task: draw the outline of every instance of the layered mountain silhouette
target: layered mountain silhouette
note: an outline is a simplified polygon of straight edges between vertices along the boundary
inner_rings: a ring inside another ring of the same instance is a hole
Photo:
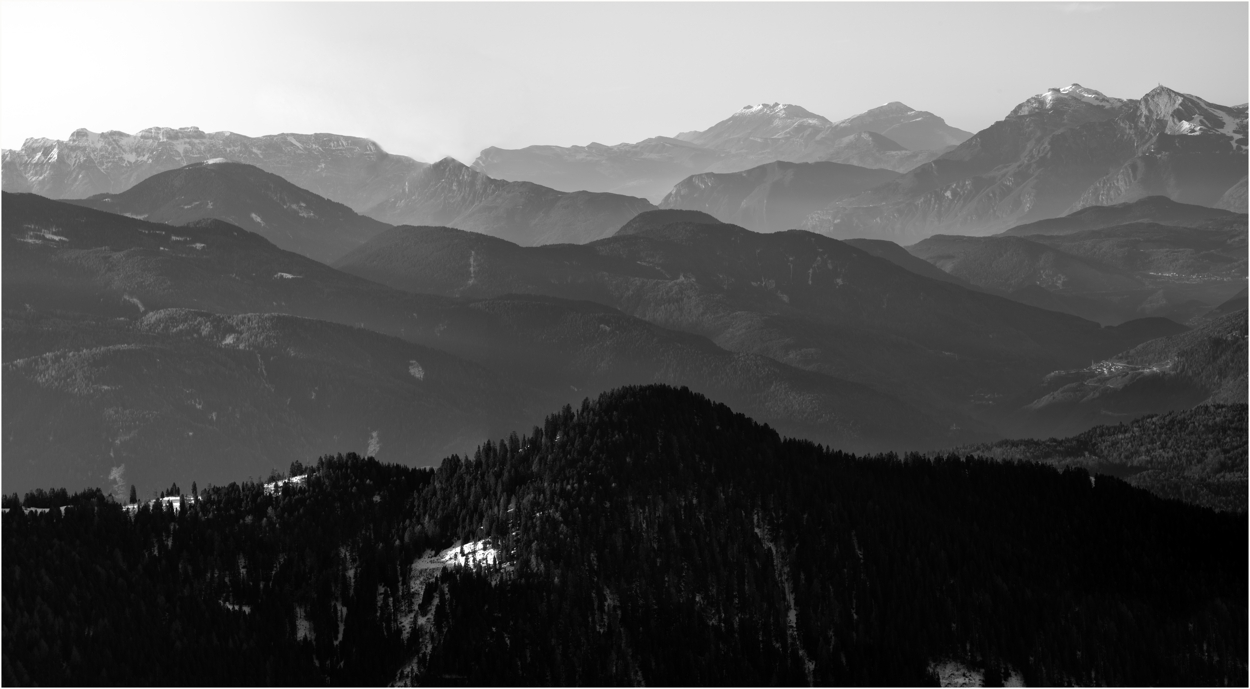
[[[936,235],[909,247],[908,251],[947,272],[980,287],[1004,293],[1020,301],[1075,314],[1110,324],[1147,316],[1165,316],[1182,323],[1223,302],[1246,285],[1247,232],[1245,216],[1232,216],[1225,219],[1207,220],[1197,227],[1177,227],[1148,222],[1134,222],[1062,234],[978,237]]]
[[[706,173],[690,177],[677,184],[661,203],[660,208],[703,211],[723,220],[756,231],[766,232],[797,228],[808,215],[835,202],[858,194],[897,178],[898,173],[830,162],[799,163],[773,162],[738,173]]]
[[[1047,219],[1015,226],[1001,233],[1006,236],[1057,235],[1098,229],[1135,222],[1148,222],[1177,227],[1198,227],[1212,220],[1234,220],[1240,214],[1207,206],[1180,203],[1165,196],[1150,196],[1139,200],[1106,206],[1090,206],[1060,217]]]
[[[157,173],[216,158],[254,165],[281,177],[302,188],[361,212],[403,191],[409,177],[427,165],[405,156],[390,154],[369,139],[333,134],[278,134],[252,138],[231,132],[206,133],[195,127],[175,128],[153,127],[133,135],[118,131],[98,133],[79,128],[66,140],[28,138],[21,148],[2,153],[3,191],[31,192],[52,198],[79,198],[122,192]]]
[[[492,178],[451,158],[445,158],[421,171],[403,193],[368,209],[369,216],[396,225],[446,225],[499,237],[525,245],[560,243],[583,243],[609,235],[637,214],[655,207],[644,199],[610,193],[564,192],[527,182],[509,182]]]
[[[876,237],[906,244],[936,233],[989,234],[1023,223],[1059,216],[1089,206],[1119,204],[1158,194],[1185,203],[1213,206],[1246,175],[1246,108],[1222,106],[1160,86],[1137,100],[1121,100],[1075,84],[1031,97],[998,122],[933,161],[917,167],[898,180],[814,214],[806,220],[803,227],[839,238]]]
[[[960,287],[952,281],[927,278],[847,244],[804,231],[758,234],[730,224],[658,222],[659,210],[638,219],[643,228],[582,246],[522,247],[469,232],[433,227],[391,229],[334,264],[348,273],[411,292],[482,298],[521,293],[590,300],[660,325],[706,336],[731,351],[761,354],[781,362],[869,385],[927,410],[948,425],[991,431],[997,401],[1031,387],[1045,373],[1101,358],[1155,336],[1185,329],[1161,318],[1142,325],[1138,331],[1103,328],[1091,322]]]
[[[324,262],[334,260],[390,226],[358,214],[347,207],[300,188],[278,176],[251,165],[230,162],[223,159],[191,164],[185,167],[156,174],[122,193],[97,195],[75,204],[150,221],[178,225],[207,218],[216,218],[259,234],[279,247]]]
[[[350,413],[336,426],[313,414],[297,415],[288,408],[327,380],[318,397],[340,390],[347,401],[376,383],[385,388],[416,375],[391,365],[403,356],[378,354],[378,350],[401,351],[408,345],[377,338],[379,333],[465,360],[508,380],[510,405],[575,403],[590,394],[633,382],[664,382],[685,385],[749,409],[787,434],[857,448],[925,447],[951,440],[950,430],[921,409],[864,384],[797,367],[748,351],[727,351],[703,336],[671,330],[575,295],[573,300],[527,295],[470,300],[407,293],[350,275],[276,247],[259,235],[215,219],[174,228],[31,195],[4,194],[4,312],[24,319],[61,311],[89,321],[83,327],[6,329],[6,364],[31,359],[4,377],[39,399],[57,414],[6,434],[5,443],[37,453],[79,453],[85,441],[73,429],[81,425],[118,431],[89,438],[97,449],[87,457],[97,479],[109,474],[111,443],[131,428],[111,422],[119,414],[141,426],[156,418],[179,421],[172,426],[193,432],[202,419],[185,408],[198,386],[214,384],[213,370],[222,374],[213,399],[264,383],[263,367],[286,370],[283,387],[247,398],[258,406],[251,416],[269,419],[241,437],[257,438],[280,422],[276,437],[293,437],[309,424],[321,424],[347,442],[366,442]],[[330,322],[299,326],[345,342],[337,350],[309,357],[277,325],[257,351],[240,355],[225,327],[202,319],[178,332],[210,334],[171,343],[138,327],[101,326],[119,318],[131,321],[168,309],[187,309],[225,316],[279,314]],[[146,370],[156,374],[150,396],[127,397],[139,390],[101,391],[72,381],[113,378],[136,386]],[[430,436],[428,450],[451,441],[461,423],[447,418],[447,434]],[[148,353],[95,355],[92,350],[113,346]],[[143,461],[170,471],[170,455],[158,454]],[[155,440],[134,446],[162,452],[176,446]],[[352,363],[334,361],[341,356],[364,360],[362,373]],[[501,240],[471,234],[485,241],[518,248]],[[321,372],[308,372],[318,360],[328,364]],[[63,352],[41,364],[40,355]],[[48,442],[45,430],[65,442]],[[153,474],[163,483],[171,474]]]
[[[903,172],[934,158],[972,135],[946,124],[939,116],[894,102],[836,123],[796,105],[775,103],[748,106],[706,130],[679,133],[676,137],[655,137],[638,143],[607,146],[597,143],[575,147],[535,146],[514,150],[491,147],[484,150],[472,167],[495,177],[533,182],[559,189],[615,192],[643,196],[658,203],[680,180],[703,172],[737,172],[777,161],[796,162],[835,162]]]

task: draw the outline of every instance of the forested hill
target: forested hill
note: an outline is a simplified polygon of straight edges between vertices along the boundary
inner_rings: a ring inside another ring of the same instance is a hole
[[[1148,415],[1126,423],[1098,426],[1072,437],[1043,440],[1009,440],[960,448],[957,452],[1003,460],[1047,463],[1059,468],[1081,467],[1093,472],[1114,475],[1163,497],[1174,498],[1215,509],[1246,512],[1247,506],[1247,404],[1214,404],[1158,415]]]
[[[299,482],[218,486],[182,500],[182,510],[140,508],[132,515],[95,492],[68,498],[71,508],[26,512],[8,497],[3,522],[4,684],[416,684],[916,685],[936,683],[939,663],[961,662],[986,683],[1246,685],[1247,681],[1246,519],[1152,496],[1113,478],[1037,465],[954,458],[856,457],[791,439],[688,390],[651,386],[622,388],[551,416],[528,434],[483,444],[471,458],[450,457],[436,470],[410,469],[351,456],[319,459],[313,467],[291,466]]]

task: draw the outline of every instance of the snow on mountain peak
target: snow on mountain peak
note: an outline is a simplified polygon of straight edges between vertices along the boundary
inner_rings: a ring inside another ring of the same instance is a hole
[[[757,105],[746,105],[734,116],[773,116],[787,118],[814,118],[819,117],[799,105],[775,103],[770,104],[764,103]]]
[[[1052,87],[1045,92],[1031,97],[1016,107],[1008,116],[1020,117],[1043,112],[1080,110],[1109,115],[1121,109],[1127,102],[1123,99],[1110,97],[1096,90],[1084,87],[1075,82],[1065,87]]]
[[[1246,151],[1247,120],[1245,111],[1239,108],[1216,105],[1196,96],[1181,93],[1160,85],[1143,96],[1139,104],[1142,119],[1163,122],[1163,132],[1170,135],[1182,136],[1213,135],[1227,137],[1236,151]]]

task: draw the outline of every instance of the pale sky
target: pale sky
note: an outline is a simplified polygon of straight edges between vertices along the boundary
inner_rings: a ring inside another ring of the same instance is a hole
[[[469,164],[485,146],[612,144],[708,127],[749,103],[796,103],[835,121],[895,99],[943,117],[952,125],[974,132],[993,123],[1030,95],[1075,82],[1117,97],[1137,98],[1159,83],[1224,105],[1246,103],[1248,78],[1247,3],[994,3],[524,3],[70,2],[3,0],[0,4],[0,146],[15,149],[28,137],[66,138],[74,129],[137,131],[152,126],[194,126],[255,136],[284,132],[331,132],[372,138],[388,150],[431,162],[449,154]]]

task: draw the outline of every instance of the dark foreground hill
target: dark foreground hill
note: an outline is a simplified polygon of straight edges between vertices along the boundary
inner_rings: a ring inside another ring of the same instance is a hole
[[[281,485],[232,484],[170,499],[180,510],[140,508],[130,517],[100,494],[40,494],[5,500],[3,680],[7,684],[232,684],[925,685],[957,666],[985,684],[1244,685],[1247,681],[1246,519],[1153,497],[1114,478],[1041,466],[954,458],[860,458],[789,439],[684,389],[624,388],[548,417],[541,428],[482,445],[472,458],[450,457],[436,470],[415,470],[347,456],[290,467],[302,479]]]

